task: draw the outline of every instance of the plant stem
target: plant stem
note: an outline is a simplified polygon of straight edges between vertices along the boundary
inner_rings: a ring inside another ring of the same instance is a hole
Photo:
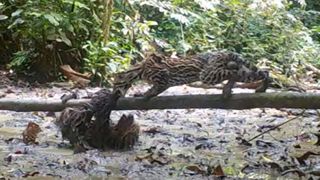
[[[113,7],[113,0],[104,0],[105,10],[102,21],[103,21],[102,25],[103,31],[103,42],[105,46],[108,42],[110,32],[111,22],[112,13]]]

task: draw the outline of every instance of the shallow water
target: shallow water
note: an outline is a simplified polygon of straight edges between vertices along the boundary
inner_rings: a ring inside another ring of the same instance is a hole
[[[140,124],[141,130],[139,141],[132,151],[121,152],[117,151],[100,152],[96,150],[74,155],[72,150],[68,146],[67,142],[62,143],[61,136],[53,123],[55,117],[50,117],[44,112],[16,113],[18,112],[1,111],[0,118],[0,177],[9,178],[27,177],[35,179],[51,178],[76,179],[97,179],[104,176],[113,179],[212,179],[214,174],[211,170],[220,165],[228,178],[274,179],[294,179],[298,178],[297,173],[289,173],[285,175],[280,175],[289,168],[298,168],[305,172],[320,170],[320,157],[315,155],[311,158],[304,160],[305,164],[298,163],[296,158],[309,151],[319,153],[319,146],[312,145],[318,140],[309,133],[319,131],[319,118],[316,111],[312,110],[308,111],[305,116],[289,123],[253,141],[251,146],[239,145],[239,138],[249,139],[267,129],[271,125],[276,125],[292,117],[302,110],[284,110],[266,109],[236,110],[204,109],[188,109],[184,110],[115,111],[111,114],[111,119],[117,121],[123,113],[130,113],[134,115],[136,122]],[[58,98],[67,91],[57,88],[48,89],[42,88],[35,88],[30,91],[23,89],[15,89],[16,94],[11,94],[12,97],[51,97]],[[40,125],[43,131],[38,136],[39,145],[26,146],[21,141],[21,134],[29,121],[33,121]],[[171,88],[163,95],[210,93],[221,93],[221,90],[192,88],[185,86]],[[146,86],[137,86],[129,92],[129,95],[140,90],[145,90]],[[234,93],[254,92],[250,90],[238,90]],[[92,93],[98,89],[91,89]],[[296,148],[298,144],[301,148]],[[85,95],[84,91],[80,92]],[[310,175],[306,173],[306,177]]]

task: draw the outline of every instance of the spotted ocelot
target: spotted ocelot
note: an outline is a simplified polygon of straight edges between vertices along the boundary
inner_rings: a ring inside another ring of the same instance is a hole
[[[212,85],[219,84],[226,80],[229,80],[223,88],[223,97],[227,98],[231,96],[233,86],[237,82],[252,82],[262,80],[261,86],[257,87],[256,92],[265,92],[268,86],[269,76],[267,71],[258,70],[257,67],[244,60],[238,54],[231,52],[208,52],[187,57],[175,58],[170,57],[155,53],[149,54],[141,63],[134,66],[130,70],[116,74],[114,78],[114,93],[120,93],[121,96],[124,96],[135,80],[143,80],[154,86],[152,86],[148,91],[143,94],[144,97],[149,98],[156,96],[170,87],[175,86],[192,83],[193,82],[200,81],[205,84]]]

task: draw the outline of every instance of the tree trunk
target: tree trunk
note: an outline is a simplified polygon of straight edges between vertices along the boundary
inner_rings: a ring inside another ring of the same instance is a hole
[[[229,100],[224,100],[221,95],[193,95],[171,96],[159,96],[148,100],[141,98],[134,97],[120,98],[117,104],[116,110],[137,110],[160,109],[176,109],[199,108],[235,109],[239,110],[243,109],[260,108],[290,108],[313,109],[320,109],[320,94],[312,93],[302,93],[282,92],[280,93],[252,93],[234,94]],[[0,110],[8,110],[24,112],[31,111],[61,111],[66,107],[79,106],[89,102],[89,99],[71,100],[64,104],[58,99],[14,99],[2,98],[0,101]]]

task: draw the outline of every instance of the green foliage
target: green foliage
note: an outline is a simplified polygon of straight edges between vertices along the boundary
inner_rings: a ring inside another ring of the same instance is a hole
[[[156,23],[152,21],[148,21],[140,22],[136,15],[131,17],[121,12],[120,10],[116,9],[113,14],[112,19],[112,25],[109,39],[108,43],[104,45],[101,41],[94,42],[90,41],[86,42],[83,47],[87,51],[87,56],[84,58],[85,62],[85,69],[93,74],[94,74],[94,79],[101,81],[104,81],[109,75],[122,70],[126,69],[130,64],[131,60],[142,54],[139,50],[146,51],[150,49],[149,41],[150,41],[152,37],[150,34],[150,27],[156,25]]]
[[[29,69],[32,62],[32,51],[19,51],[15,53],[14,52],[14,57],[12,61],[10,62],[9,66],[21,72],[25,72]]]
[[[299,71],[299,67],[305,62],[319,64],[320,13],[318,8],[319,4],[313,1],[293,0],[289,1],[229,0],[224,1],[214,0],[173,0],[169,1],[137,0],[124,1],[114,0],[114,4],[107,44],[103,43],[103,16],[106,8],[102,1],[92,0],[69,0],[49,1],[45,0],[23,1],[7,1],[0,3],[0,43],[5,44],[1,49],[11,54],[9,66],[18,72],[32,72],[39,70],[34,68],[47,65],[46,72],[55,71],[60,64],[69,64],[73,66],[92,73],[96,81],[103,82],[113,73],[127,68],[133,60],[136,60],[155,47],[150,45],[155,42],[163,51],[184,55],[203,51],[227,49],[240,53],[245,57],[257,63],[278,69],[282,73],[289,76]]]
[[[59,65],[67,62],[77,64],[76,60],[81,52],[82,41],[91,38],[96,30],[92,28],[95,20],[89,7],[85,5],[85,2],[78,2],[74,3],[70,0],[54,1],[34,0],[36,1],[6,1],[0,5],[1,23],[0,28],[2,40],[7,44],[11,44],[15,51],[12,56],[12,61],[8,66],[19,73],[23,72],[30,73],[34,71],[39,75],[48,72],[44,75],[52,76],[56,75],[55,71]],[[8,51],[9,47],[2,47],[4,51]],[[24,66],[19,68],[19,64]],[[41,69],[42,66],[45,70]]]
[[[282,73],[291,75],[297,71],[296,67],[303,61],[311,62],[317,59],[319,62],[319,44],[313,41],[311,32],[299,18],[289,11],[290,4],[270,1],[262,1],[258,4],[252,1],[238,0],[233,0],[218,2],[202,0],[195,3],[190,3],[190,1],[180,1],[164,4],[162,3],[154,4],[153,0],[148,3],[144,3],[142,9],[147,10],[151,7],[146,15],[153,13],[158,14],[162,11],[162,15],[157,17],[159,25],[155,30],[155,35],[159,38],[165,39],[176,48],[179,53],[185,53],[190,50],[199,51],[227,49],[240,53],[252,61],[269,62],[282,69]],[[316,34],[319,26],[313,26],[312,29]],[[148,8],[143,7],[148,5]],[[315,19],[310,21],[315,22]]]

